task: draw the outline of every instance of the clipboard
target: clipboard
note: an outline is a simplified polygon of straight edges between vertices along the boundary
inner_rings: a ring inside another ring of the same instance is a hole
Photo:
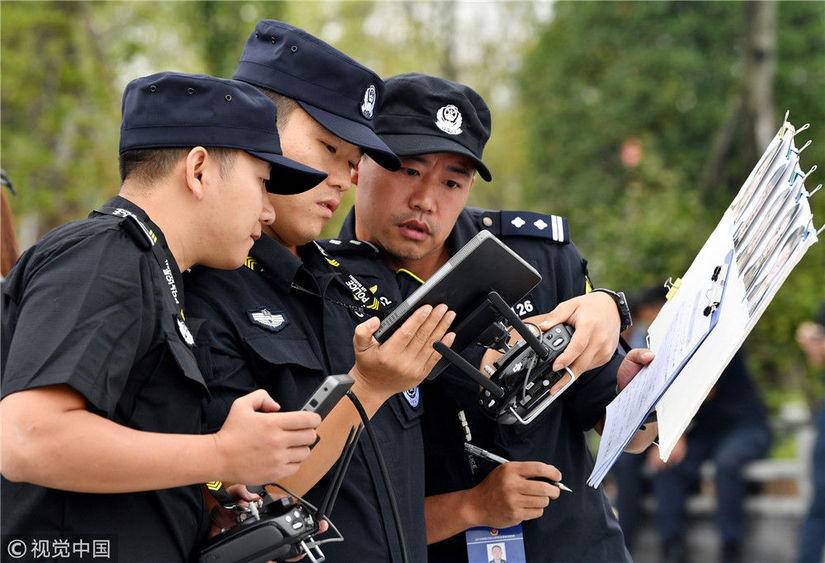
[[[638,377],[608,406],[606,423],[596,467],[589,482],[600,482],[602,466],[613,463],[609,455],[624,447],[627,431],[644,419],[640,411],[656,406],[659,430],[659,455],[665,461],[731,358],[750,332],[791,271],[825,228],[816,230],[808,200],[822,185],[809,192],[803,183],[816,167],[805,173],[799,166],[799,155],[811,142],[797,150],[793,138],[809,125],[797,129],[790,124],[786,113],[784,123],[712,233],[683,276],[669,287],[668,300],[648,330],[648,341],[657,356],[650,368],[664,355],[669,359],[646,373],[648,381],[635,396],[637,403],[630,403],[624,396],[636,383]],[[707,303],[701,315],[708,323],[689,328],[684,315],[685,310],[693,311],[692,319],[699,317],[696,305],[700,296]],[[708,273],[723,263],[728,265],[727,272],[722,268],[710,287],[707,282]],[[691,328],[706,329],[701,339]],[[661,366],[674,368],[669,372]],[[657,398],[661,389],[667,390]]]
[[[707,326],[692,343],[687,350],[683,351],[670,368],[666,369],[664,379],[653,383],[653,389],[643,387],[648,383],[644,378],[634,378],[630,383],[607,408],[608,414],[595,465],[587,482],[591,487],[598,487],[606,474],[624,450],[670,386],[675,380],[689,361],[718,324],[721,312],[720,306],[724,299],[733,253],[731,248],[722,263],[717,265],[709,275],[710,283],[696,298],[705,301],[701,304],[696,301],[682,303],[682,307],[691,307],[693,314],[688,320],[692,322],[708,322]],[[615,418],[610,416],[610,412],[627,408],[631,413],[623,419],[624,424],[616,422]],[[668,333],[679,327],[672,326],[683,321],[687,318],[683,315],[674,318]],[[663,345],[670,339],[664,338]]]

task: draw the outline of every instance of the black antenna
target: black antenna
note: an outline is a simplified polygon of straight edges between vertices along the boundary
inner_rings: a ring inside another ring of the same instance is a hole
[[[487,299],[505,318],[525,341],[536,353],[542,360],[546,360],[550,355],[550,351],[545,347],[541,343],[533,332],[532,332],[506,303],[497,292],[493,291],[488,294]]]
[[[328,517],[331,512],[341,485],[342,484],[362,431],[365,428],[362,422],[357,427],[353,426],[350,430],[344,447],[338,461],[333,478],[317,511],[317,516],[319,519],[325,516]]]
[[[457,353],[440,341],[438,341],[433,344],[434,349],[440,353],[442,357],[459,369],[459,370],[488,391],[497,398],[502,398],[505,394],[504,390],[498,385],[494,383],[471,365],[471,364]]]

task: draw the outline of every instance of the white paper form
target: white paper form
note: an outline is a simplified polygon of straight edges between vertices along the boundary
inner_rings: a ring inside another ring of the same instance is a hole
[[[603,431],[595,466],[588,481],[589,485],[597,487],[606,473],[630,441],[637,430],[690,357],[706,337],[718,317],[703,313],[715,283],[710,279],[714,269],[707,271],[707,283],[700,286],[694,286],[694,291],[688,296],[689,291],[684,292],[683,306],[676,311],[674,319],[664,337],[653,350],[656,355],[651,363],[643,368],[608,407],[605,427]]]
[[[648,330],[648,344],[657,356],[608,407],[604,432],[595,468],[587,482],[596,487],[654,406],[658,415],[660,457],[665,460],[729,362],[794,267],[817,238],[804,181],[815,167],[804,173],[799,167],[799,150],[795,147],[794,136],[805,128],[796,129],[788,123],[787,119],[681,280],[681,287],[664,306]],[[712,316],[709,332],[703,324],[695,324],[700,318],[696,313],[708,282],[708,273],[721,263],[728,263],[724,297]],[[676,369],[674,378],[672,369],[679,356],[688,360]],[[695,338],[704,330],[706,335],[694,350]]]
[[[694,270],[701,271],[733,248],[736,254],[729,273],[725,299],[720,308],[720,322],[690,360],[656,406],[659,425],[659,442],[660,458],[667,460],[674,447],[729,362],[760,317],[793,268],[816,239],[802,173],[798,164],[798,153],[793,144],[794,127],[786,122],[776,137],[686,274],[681,287],[692,285],[696,277]],[[651,343],[658,341],[668,327],[668,316],[659,315],[651,327],[650,336]],[[753,185],[752,180],[759,178],[758,171],[764,171],[762,185]],[[762,203],[762,208],[755,207],[755,203]]]
[[[720,320],[718,324],[672,384],[656,406],[659,428],[659,443],[660,457],[666,461],[679,438],[683,434],[693,417],[731,359],[781,286],[781,282],[802,257],[807,249],[816,242],[816,234],[810,233],[807,239],[800,243],[781,271],[776,271],[779,281],[772,286],[753,315],[749,314],[744,285],[735,262],[731,266],[726,290],[727,294],[721,306]]]

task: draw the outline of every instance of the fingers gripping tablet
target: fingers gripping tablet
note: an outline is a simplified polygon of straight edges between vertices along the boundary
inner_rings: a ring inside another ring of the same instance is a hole
[[[453,347],[460,350],[485,327],[495,321],[498,315],[491,308],[487,316],[478,310],[484,303],[489,292],[496,290],[510,307],[540,282],[541,276],[535,269],[488,231],[481,231],[460,250],[425,283],[396,308],[381,324],[374,336],[380,342],[386,341],[417,308],[427,304],[434,306],[444,302],[456,315],[456,339]]]

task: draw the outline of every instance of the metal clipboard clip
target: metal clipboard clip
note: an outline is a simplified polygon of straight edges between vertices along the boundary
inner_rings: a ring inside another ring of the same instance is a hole
[[[721,302],[722,296],[725,286],[726,279],[730,266],[727,262],[715,267],[711,278],[713,285],[706,291],[705,295],[708,303],[703,312],[703,316],[709,316],[716,310]]]
[[[673,298],[678,290],[682,286],[682,279],[677,277],[674,281],[672,277],[669,277],[663,285],[668,289],[666,296],[666,300],[669,301]]]

